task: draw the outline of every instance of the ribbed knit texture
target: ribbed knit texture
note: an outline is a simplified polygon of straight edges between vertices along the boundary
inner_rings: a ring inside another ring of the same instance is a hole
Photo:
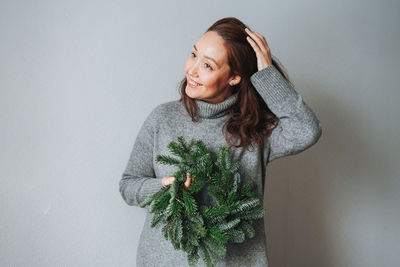
[[[221,117],[227,114],[229,109],[229,108],[233,106],[237,100],[238,94],[238,92],[234,94],[227,98],[223,101],[217,104],[211,104],[202,100],[196,99],[195,100],[195,101],[198,106],[198,111],[197,115],[201,118],[208,118],[208,119]]]
[[[119,184],[119,190],[123,199],[128,205],[136,206],[150,194],[157,192],[162,186],[162,177],[173,175],[177,167],[158,164],[155,160],[158,154],[174,156],[169,152],[167,145],[171,141],[182,135],[186,140],[201,139],[209,149],[214,160],[219,146],[228,146],[222,132],[222,128],[229,116],[228,109],[236,103],[237,93],[216,104],[211,104],[201,100],[195,100],[199,108],[199,122],[192,122],[182,103],[177,100],[161,104],[154,108],[144,122],[136,138],[127,164]],[[257,149],[253,151],[243,148],[231,148],[230,154],[233,161],[239,161],[241,165],[239,172],[243,181],[252,180],[254,184],[254,189],[262,204],[267,164],[273,160],[285,156],[297,154],[315,144],[319,139],[322,133],[321,124],[314,113],[274,66],[270,66],[252,74],[251,81],[270,109],[280,120],[270,137],[265,139],[265,144],[262,150]],[[160,228],[150,228],[151,215],[146,207],[146,219],[140,237],[137,253],[136,263],[138,267],[149,266],[166,267],[188,266],[186,254],[180,250],[175,250],[170,242],[164,238]],[[256,236],[240,244],[228,243],[226,259],[217,261],[217,267],[268,266],[267,253],[264,224],[264,218],[254,224]],[[209,203],[210,199],[206,192],[201,192],[201,203]],[[201,258],[196,266],[206,266]]]

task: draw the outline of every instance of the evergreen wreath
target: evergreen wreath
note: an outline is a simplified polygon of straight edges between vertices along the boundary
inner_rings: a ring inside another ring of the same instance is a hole
[[[264,209],[256,195],[252,190],[253,185],[251,179],[242,185],[239,171],[240,163],[231,161],[228,148],[223,146],[218,149],[217,160],[213,162],[209,151],[201,140],[192,140],[188,144],[182,136],[178,136],[178,142],[171,141],[167,146],[172,154],[178,156],[180,160],[167,155],[157,155],[156,162],[163,164],[178,166],[179,170],[174,173],[175,181],[171,184],[162,188],[157,192],[147,197],[138,205],[143,208],[149,204],[149,212],[154,214],[151,221],[151,227],[159,227],[163,224],[162,231],[166,240],[170,240],[175,250],[182,250],[187,253],[188,265],[195,266],[199,259],[199,252],[208,267],[215,267],[215,256],[222,258],[226,256],[227,242],[242,243],[246,238],[254,238],[255,230],[252,225],[254,220],[264,218]],[[207,193],[215,202],[211,205],[199,205],[196,200],[196,194],[207,185]],[[188,190],[183,189],[187,173],[189,173],[193,180]]]

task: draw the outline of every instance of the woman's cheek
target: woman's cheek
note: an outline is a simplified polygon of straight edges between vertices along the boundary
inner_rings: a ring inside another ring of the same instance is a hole
[[[213,86],[215,82],[215,78],[214,76],[207,73],[203,75],[205,76],[204,77],[203,84],[208,87],[213,87]]]

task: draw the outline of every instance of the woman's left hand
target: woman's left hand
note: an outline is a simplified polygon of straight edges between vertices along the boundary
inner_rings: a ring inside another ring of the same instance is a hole
[[[272,61],[270,49],[266,41],[265,37],[258,33],[253,31],[250,31],[247,27],[245,30],[249,35],[246,39],[250,44],[253,48],[256,54],[257,58],[257,63],[258,71],[272,65]]]
[[[184,187],[186,191],[189,191],[189,186],[193,183],[195,182],[195,176],[194,174],[192,178],[189,172],[187,172],[186,175],[186,181],[184,183]]]
[[[189,172],[187,172],[186,175],[186,181],[184,183],[184,189],[187,191],[189,191],[189,188],[191,184],[195,182],[195,175],[191,176]],[[165,187],[175,182],[175,180],[176,180],[174,176],[167,176],[162,179],[162,183],[163,187]]]

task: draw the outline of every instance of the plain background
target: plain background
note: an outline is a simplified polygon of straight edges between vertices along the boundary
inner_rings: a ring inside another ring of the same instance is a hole
[[[400,237],[399,222],[400,214],[399,115],[400,5],[398,1],[333,0],[327,1],[105,1],[2,1],[0,5],[0,213],[0,266],[135,266],[136,250],[145,215],[143,208],[127,206],[120,195],[118,184],[139,129],[145,118],[157,104],[178,99],[178,83],[184,76],[184,65],[193,45],[215,20],[229,16],[235,16],[266,37],[272,52],[284,65],[296,89],[322,122],[323,134],[318,143],[302,153],[277,160],[268,166],[266,193],[268,254],[271,267],[399,266]]]

